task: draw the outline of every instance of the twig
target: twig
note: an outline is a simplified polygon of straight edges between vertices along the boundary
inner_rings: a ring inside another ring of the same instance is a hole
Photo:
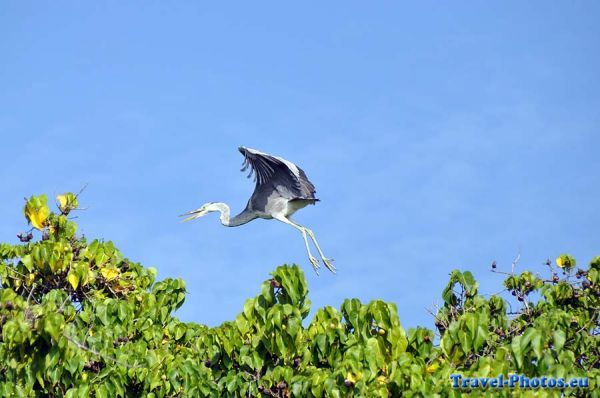
[[[77,341],[69,336],[63,332],[63,336],[70,342],[79,348],[83,350],[98,356],[103,359],[107,359],[116,363],[128,369],[141,368],[143,366],[137,365],[131,365],[124,363],[113,357],[99,352]]]
[[[19,272],[15,269],[12,267],[7,267],[6,269],[17,274],[23,278],[24,278],[26,277],[27,276]],[[10,276],[15,279],[17,279],[13,276]]]
[[[82,194],[84,190],[88,187],[89,183],[85,183],[83,187],[80,190],[75,196],[77,198]]]
[[[521,256],[519,252],[514,260],[513,259],[512,266],[512,274],[514,274],[515,267],[519,261]]]
[[[505,288],[495,293],[489,293],[481,294],[485,297],[490,296],[488,297],[494,296],[498,296],[505,292],[506,292],[510,289]]]
[[[32,299],[33,292],[37,286],[34,282],[34,284],[32,286],[28,296],[27,301],[28,305],[30,302],[31,297]],[[37,300],[36,301],[37,303]]]
[[[63,313],[64,307],[65,306],[67,302],[72,302],[68,294],[67,296],[63,302],[58,310],[58,312]]]

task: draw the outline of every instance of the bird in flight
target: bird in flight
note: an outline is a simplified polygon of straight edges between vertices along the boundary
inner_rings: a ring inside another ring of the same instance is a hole
[[[304,171],[293,163],[285,159],[241,146],[239,150],[245,158],[241,171],[246,171],[250,166],[249,179],[253,173],[256,184],[254,191],[245,208],[242,212],[230,219],[230,208],[227,204],[220,202],[209,202],[197,209],[180,215],[186,217],[183,221],[189,221],[203,216],[211,212],[220,211],[220,221],[224,226],[233,227],[245,224],[257,218],[270,219],[276,219],[297,229],[302,235],[309,258],[313,268],[317,274],[320,267],[318,260],[311,254],[307,236],[312,240],[326,268],[335,274],[336,270],[332,263],[332,259],[325,257],[318,243],[312,230],[292,221],[291,216],[298,210],[310,204],[314,205],[318,200],[315,196],[315,187],[308,179]]]

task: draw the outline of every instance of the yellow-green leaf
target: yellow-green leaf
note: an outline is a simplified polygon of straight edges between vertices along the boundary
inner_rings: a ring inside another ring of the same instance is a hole
[[[558,267],[567,269],[567,270],[575,266],[577,264],[576,263],[575,259],[571,256],[563,253],[564,254],[559,255],[556,260],[556,263]]]
[[[34,273],[29,273],[27,276],[26,282],[27,286],[31,286],[35,280],[37,275]]]
[[[45,387],[44,380],[44,379],[40,371],[37,371],[35,375],[39,383],[42,387],[43,388]]]
[[[42,195],[38,197],[33,196],[29,199],[26,204],[24,210],[25,215],[27,220],[31,223],[33,227],[39,230],[43,230],[46,222],[50,213],[50,211],[47,205],[47,199],[45,195]]]
[[[354,384],[362,378],[362,372],[357,372],[355,373],[351,371],[349,371],[346,376],[346,380],[347,380]]]
[[[110,281],[114,279],[119,275],[119,271],[115,268],[109,267],[105,267],[100,270],[100,271],[103,277],[108,281]]]
[[[77,288],[79,285],[79,278],[74,272],[70,272],[67,277],[68,282],[70,283],[73,288],[73,289],[77,289]]]
[[[61,195],[57,195],[56,198],[57,199],[59,208],[62,212],[65,208],[66,210],[67,202],[68,204],[67,198],[65,194]]]
[[[72,193],[68,192],[57,196],[56,197],[60,211],[64,214],[68,214],[71,210],[77,207],[78,205],[76,196]]]
[[[428,366],[427,365],[426,372],[429,374],[433,374],[438,369],[439,365],[440,364],[436,362],[432,364]]]

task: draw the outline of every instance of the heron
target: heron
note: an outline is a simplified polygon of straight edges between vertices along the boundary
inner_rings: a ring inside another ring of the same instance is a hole
[[[335,273],[337,269],[332,265],[333,260],[325,256],[312,230],[293,221],[291,217],[295,212],[309,205],[313,205],[320,200],[315,197],[315,187],[309,180],[303,170],[295,164],[283,158],[267,154],[254,149],[241,146],[239,150],[244,157],[242,173],[250,168],[247,178],[254,175],[255,189],[244,210],[232,218],[229,205],[222,202],[208,202],[197,209],[182,214],[183,222],[192,220],[213,212],[220,212],[220,220],[223,225],[229,227],[237,227],[258,218],[270,220],[275,219],[293,227],[301,233],[311,265],[318,276],[320,267],[318,260],[312,255],[308,241],[308,236],[312,240],[323,263],[328,270]]]

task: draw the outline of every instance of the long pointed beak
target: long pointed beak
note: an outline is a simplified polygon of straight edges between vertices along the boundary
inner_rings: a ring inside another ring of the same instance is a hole
[[[186,222],[200,217],[206,214],[206,210],[200,209],[195,209],[197,210],[190,211],[183,214],[179,215],[179,217],[187,217],[180,222]]]

